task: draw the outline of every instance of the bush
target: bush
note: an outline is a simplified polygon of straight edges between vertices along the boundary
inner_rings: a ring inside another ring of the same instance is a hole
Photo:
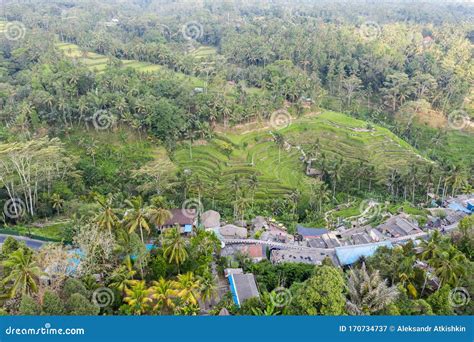
[[[46,291],[43,298],[42,313],[44,315],[62,315],[65,313],[65,309],[61,299],[60,298],[56,293],[48,290],[49,291]]]
[[[72,295],[76,294],[80,294],[86,298],[90,297],[89,296],[89,293],[81,281],[78,280],[73,278],[70,278],[66,280],[64,284],[62,293],[64,298],[67,299],[71,297]]]
[[[68,314],[73,315],[97,315],[101,309],[99,307],[93,304],[85,297],[79,293],[75,293],[68,299],[66,303],[66,307]]]
[[[39,315],[41,311],[39,305],[36,300],[31,297],[32,296],[25,295],[22,299],[19,308],[19,314],[22,315]]]
[[[12,253],[21,247],[26,247],[25,245],[14,238],[9,236],[10,237],[7,237],[3,243],[1,253],[2,253],[2,257],[7,257]]]

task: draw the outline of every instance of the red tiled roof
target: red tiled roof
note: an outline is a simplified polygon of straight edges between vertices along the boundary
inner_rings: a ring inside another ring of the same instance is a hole
[[[243,247],[242,252],[249,255],[252,258],[260,258],[264,257],[262,246],[257,244],[253,244],[251,245],[245,245],[247,246]]]

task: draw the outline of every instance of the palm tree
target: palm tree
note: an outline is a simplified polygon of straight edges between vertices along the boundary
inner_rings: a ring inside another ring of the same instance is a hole
[[[421,239],[420,242],[419,246],[421,247],[423,251],[421,254],[421,258],[426,261],[431,260],[442,246],[445,243],[441,234],[438,230],[435,230],[428,240],[425,240]]]
[[[51,200],[52,208],[56,210],[57,213],[59,213],[62,208],[64,201],[59,194],[55,193],[53,193],[51,197]]]
[[[399,264],[398,269],[398,273],[402,286],[406,288],[413,298],[418,298],[418,292],[413,282],[412,281],[415,277],[415,273],[414,266],[416,259],[416,255],[411,255],[413,256],[408,256],[403,258]]]
[[[172,313],[176,305],[173,299],[177,296],[177,291],[173,286],[173,282],[167,280],[163,278],[160,278],[159,281],[154,281],[152,286],[150,289],[151,293],[151,297],[157,302],[153,307],[153,311],[158,311],[161,313]]]
[[[178,268],[178,274],[180,269],[180,265],[186,261],[188,257],[188,253],[186,249],[186,241],[181,234],[178,227],[174,227],[166,230],[162,236],[162,240],[163,252],[165,258],[171,263],[175,263]]]
[[[111,276],[111,282],[109,286],[118,290],[123,294],[127,288],[129,290],[129,286],[133,284],[133,279],[136,273],[133,267],[132,261],[130,256],[127,256],[124,261],[122,265],[113,272]]]
[[[129,233],[135,232],[137,228],[140,230],[140,234],[142,242],[144,243],[143,229],[147,230],[147,232],[150,232],[150,226],[148,220],[148,215],[147,211],[143,206],[143,200],[141,196],[138,196],[124,202],[131,208],[127,210],[124,216],[125,227],[128,229]]]
[[[282,134],[278,132],[274,132],[273,134],[276,145],[277,144],[279,152],[278,161],[280,164],[281,160],[281,148],[284,147],[285,143],[285,142],[284,138]]]
[[[364,262],[360,269],[352,269],[349,271],[348,288],[349,299],[347,302],[347,308],[350,313],[356,315],[361,315],[375,313],[385,308],[386,306],[394,301],[398,295],[398,290],[394,287],[388,287],[385,280],[381,278],[378,270],[370,274],[367,272],[365,264]]]
[[[339,160],[334,163],[331,172],[330,170],[331,179],[333,186],[333,198],[335,198],[336,189],[337,185],[337,182],[340,181],[342,172],[343,163],[343,159],[342,156]]]
[[[434,168],[433,164],[429,164],[425,169],[423,173],[424,174],[424,178],[426,191],[426,201],[428,202],[429,195],[430,189],[433,185],[434,179]]]
[[[161,230],[162,226],[169,220],[173,217],[170,211],[164,208],[158,207],[150,207],[148,211],[149,221],[154,224]]]
[[[320,213],[322,212],[323,204],[324,203],[330,199],[330,191],[328,190],[328,186],[324,182],[317,180],[311,185],[312,196],[316,199],[318,199],[318,210]]]
[[[95,219],[97,224],[100,228],[109,230],[110,231],[117,226],[118,221],[119,221],[116,215],[112,206],[113,196],[109,195],[107,197],[98,195],[96,198],[97,203],[101,206],[101,210]]]
[[[440,281],[440,287],[443,284],[447,284],[453,287],[457,286],[461,277],[465,276],[467,267],[466,266],[468,261],[465,255],[452,245],[450,244],[448,248],[436,251],[434,256],[431,261],[431,265],[435,268],[435,273],[438,277]]]
[[[259,182],[256,174],[252,174],[248,182],[249,190],[250,190],[252,195],[251,199],[252,203],[252,208],[253,208],[255,196],[255,192]]]
[[[217,292],[217,288],[215,278],[210,272],[207,272],[204,276],[198,277],[198,278],[200,285],[200,296],[205,305],[211,301],[216,296]]]
[[[39,278],[42,274],[41,268],[37,264],[32,253],[24,248],[20,248],[9,255],[8,259],[2,262],[2,266],[5,268],[4,272],[9,269],[9,274],[3,279],[2,283],[6,285],[12,283],[9,294],[10,298],[13,298],[19,292],[23,295],[25,295],[38,292],[38,282]]]
[[[133,280],[130,288],[125,289],[125,296],[123,300],[129,307],[131,311],[134,315],[139,315],[143,314],[147,312],[152,301],[150,297],[150,290],[146,288],[145,281],[141,281]]]
[[[173,284],[177,291],[177,296],[187,304],[195,305],[198,304],[198,300],[200,299],[201,293],[200,294],[201,285],[200,281],[195,277],[193,272],[186,272],[188,273],[178,275],[177,280],[173,282]]]

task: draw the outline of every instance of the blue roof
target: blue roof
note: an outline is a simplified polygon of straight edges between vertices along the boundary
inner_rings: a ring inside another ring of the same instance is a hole
[[[468,214],[471,214],[471,211],[460,204],[456,202],[453,202],[448,205],[448,208],[456,211],[460,211],[464,212]]]
[[[328,233],[328,230],[324,228],[307,228],[301,225],[298,225],[296,226],[298,234],[302,235],[303,236],[319,236]]]
[[[187,224],[185,225],[184,226],[184,233],[188,233],[192,232],[192,226],[193,225]]]
[[[232,293],[232,297],[235,304],[239,307],[240,307],[240,300],[239,302],[237,291],[235,287],[235,282],[232,274],[228,278],[229,283],[231,292]]]
[[[381,242],[363,245],[348,246],[336,247],[335,251],[341,265],[342,266],[349,265],[355,263],[359,258],[363,256],[365,257],[372,256],[379,247],[384,246],[391,248],[393,244],[389,241],[383,241]]]

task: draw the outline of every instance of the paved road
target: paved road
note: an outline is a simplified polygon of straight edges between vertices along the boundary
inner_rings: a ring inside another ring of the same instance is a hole
[[[46,242],[38,240],[36,240],[21,236],[8,235],[4,234],[0,234],[0,244],[4,244],[3,243],[7,237],[12,237],[17,240],[20,241],[24,241],[28,248],[29,247],[34,249],[38,249],[42,247]]]

